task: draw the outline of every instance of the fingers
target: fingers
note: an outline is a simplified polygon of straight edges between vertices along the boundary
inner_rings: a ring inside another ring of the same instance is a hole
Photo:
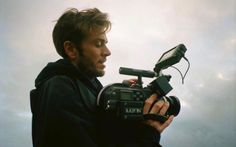
[[[156,94],[152,94],[145,102],[145,104],[143,110],[143,114],[145,114],[149,113],[149,111],[152,105],[157,99],[157,95]]]
[[[159,133],[162,133],[172,122],[174,118],[174,117],[172,114],[168,119],[168,120],[163,123],[163,124],[158,121],[152,120],[147,120],[145,123],[150,126],[151,126],[156,129]]]
[[[165,115],[168,109],[170,104],[169,103],[168,101],[164,102],[166,101],[161,101],[164,103],[161,108],[159,114],[160,115]]]
[[[143,113],[146,114],[150,113],[151,114],[155,114],[163,116],[165,115],[170,105],[168,101],[166,101],[165,97],[162,99],[158,101],[157,100],[157,96],[156,94],[152,94],[145,102],[145,104],[143,109]],[[148,120],[145,122],[146,124],[151,126],[155,128],[158,132],[162,133],[171,123],[173,120],[174,116],[172,115],[163,123],[162,123],[156,120]]]
[[[137,84],[137,81],[139,80],[135,79],[131,79],[127,80],[129,84],[130,85]]]
[[[156,102],[155,103],[151,109],[152,110],[148,113],[154,114],[165,115],[169,107],[169,102],[163,99],[164,100],[158,100],[160,101]],[[150,110],[150,107],[149,108]]]
[[[159,100],[161,101],[156,102],[153,106],[150,112],[150,113],[154,114],[158,114],[160,110],[162,110],[163,105],[164,107],[165,102],[163,100]]]
[[[164,122],[164,123],[160,125],[159,123],[157,124],[156,122],[155,127],[156,129],[157,127],[160,133],[166,128],[170,125],[174,118],[174,117],[172,114],[168,119],[168,120]]]
[[[127,80],[123,80],[123,82],[122,83],[129,86],[133,86],[133,85],[137,84],[138,80],[139,79],[131,79]]]
[[[165,115],[167,110],[168,110],[169,106],[169,102],[165,100],[160,100],[156,102],[157,98],[157,95],[155,94],[151,95],[145,102],[144,108],[143,110],[143,114],[151,113],[154,114]],[[154,102],[154,106],[153,104]]]

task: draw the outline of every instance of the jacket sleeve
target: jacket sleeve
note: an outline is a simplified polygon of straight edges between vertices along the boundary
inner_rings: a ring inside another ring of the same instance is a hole
[[[54,146],[61,147],[97,147],[110,146],[117,147],[115,146],[124,147],[160,147],[159,142],[160,138],[160,134],[153,128],[149,126],[143,124],[137,123],[128,123],[122,124],[122,122],[114,122],[108,119],[109,120],[104,119],[105,122],[98,126],[96,120],[90,117],[92,113],[84,106],[84,102],[74,83],[70,78],[63,76],[56,76],[47,81],[41,90],[40,113],[40,122],[37,129],[43,130],[38,134],[39,138],[39,146],[50,147]],[[102,133],[98,135],[95,131]],[[94,128],[99,126],[98,130]]]
[[[160,139],[160,133],[152,127],[141,123],[139,124],[133,124],[130,130],[128,131],[132,131],[132,135],[135,136],[131,143],[131,146],[144,147],[161,147],[160,143],[159,145]]]
[[[102,146],[107,146],[111,145],[111,146],[115,144],[120,147],[131,147],[129,146],[136,147],[161,147],[160,143],[159,145],[160,139],[160,134],[157,130],[152,127],[147,125],[140,122],[132,121],[121,121],[121,120],[110,117],[103,117],[100,124],[101,126],[102,127],[98,127],[102,129],[100,132],[103,139],[100,140],[104,142],[101,142]]]
[[[96,147],[97,145],[92,137],[93,132],[88,131],[92,125],[92,121],[88,117],[86,109],[84,109],[83,103],[80,98],[79,92],[75,90],[76,88],[73,82],[70,78],[63,76],[56,76],[47,81],[41,90],[42,96],[41,94],[40,111],[41,111],[40,115],[41,119],[40,118],[41,123],[38,123],[38,128],[40,128],[38,136],[39,140],[38,142],[39,146],[50,147],[54,146],[61,147],[75,147],[82,146]]]

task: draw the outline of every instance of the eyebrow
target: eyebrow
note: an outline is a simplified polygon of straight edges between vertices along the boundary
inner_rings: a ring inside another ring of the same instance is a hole
[[[108,40],[106,39],[97,38],[93,40],[96,41],[101,41],[105,43],[108,43]]]

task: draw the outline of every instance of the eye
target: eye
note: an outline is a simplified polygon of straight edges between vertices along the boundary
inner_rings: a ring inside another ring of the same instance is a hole
[[[96,47],[98,48],[104,46],[104,42],[103,44],[102,41],[97,41],[95,44]]]

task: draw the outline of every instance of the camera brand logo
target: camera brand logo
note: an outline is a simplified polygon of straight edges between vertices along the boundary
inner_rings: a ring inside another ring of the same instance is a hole
[[[142,113],[142,108],[138,108],[128,107],[129,108],[125,108],[125,113],[134,114],[138,114]]]

